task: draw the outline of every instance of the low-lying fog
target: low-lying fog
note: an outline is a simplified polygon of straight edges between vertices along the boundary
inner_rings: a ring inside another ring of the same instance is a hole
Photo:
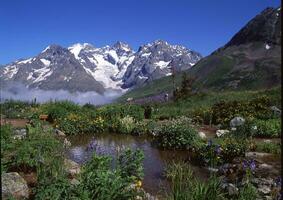
[[[109,90],[104,93],[104,95],[99,94],[95,92],[78,92],[72,93],[68,91],[64,90],[60,90],[54,91],[50,90],[32,89],[27,88],[22,84],[17,83],[13,83],[12,85],[7,86],[4,88],[1,87],[1,99],[0,97],[1,102],[2,102],[8,99],[27,101],[31,101],[35,99],[36,97],[36,102],[42,103],[47,101],[54,100],[67,100],[72,101],[79,104],[83,104],[90,103],[96,105],[100,105],[108,103],[110,103],[117,98],[123,94],[122,92],[112,91]]]

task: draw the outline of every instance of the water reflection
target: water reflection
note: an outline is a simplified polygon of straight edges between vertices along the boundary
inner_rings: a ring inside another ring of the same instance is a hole
[[[168,183],[163,176],[164,168],[168,162],[175,160],[186,160],[188,156],[187,152],[183,151],[163,150],[157,149],[152,146],[149,138],[145,137],[140,137],[128,135],[112,134],[108,134],[104,134],[92,135],[85,135],[75,136],[69,137],[70,142],[71,140],[72,145],[66,154],[70,157],[69,158],[81,164],[82,164],[89,160],[94,152],[100,155],[108,155],[114,158],[118,156],[118,151],[127,148],[135,149],[139,148],[143,150],[145,155],[144,164],[144,175],[143,185],[144,189],[153,194],[157,194],[157,192],[161,190],[161,186],[162,187],[168,188]],[[197,167],[191,167],[195,172],[201,179],[207,177],[207,172]],[[116,164],[113,161],[112,165]]]

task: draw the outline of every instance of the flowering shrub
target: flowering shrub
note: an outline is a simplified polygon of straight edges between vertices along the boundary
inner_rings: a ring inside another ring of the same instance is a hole
[[[121,119],[119,119],[118,130],[116,130],[120,133],[127,134],[131,134],[135,126],[135,122],[133,118],[134,117],[127,116]]]
[[[257,127],[257,130],[255,134],[256,136],[265,137],[279,137],[281,133],[281,119],[269,119],[267,120],[256,120],[252,123]]]
[[[269,107],[270,105],[270,101],[268,97],[266,96],[261,96],[263,97],[256,98],[250,101],[234,101],[226,102],[224,101],[214,104],[211,109],[212,115],[212,122],[215,124],[221,124],[225,126],[228,126],[231,119],[238,115],[244,116],[246,119],[250,120],[256,118],[263,119],[267,119],[271,117],[272,116],[272,112]]]
[[[113,105],[105,106],[101,108],[97,109],[97,115],[102,117],[102,119],[104,119],[105,123],[107,126],[106,127],[109,131],[116,132],[118,128],[120,123],[120,119],[125,117],[128,116],[133,118],[134,120],[139,121],[143,119],[144,119],[144,109],[141,107],[143,106],[137,105],[132,104],[130,105]]]
[[[183,119],[168,121],[160,126],[160,130],[157,130],[157,134],[155,138],[156,143],[161,147],[165,148],[184,149],[195,148],[193,147],[201,141],[195,129],[192,128],[191,125],[186,123],[184,124],[182,120],[185,120]]]
[[[231,162],[234,158],[244,156],[247,148],[247,145],[245,140],[241,140],[237,139],[234,137],[227,137],[227,136],[215,142],[212,142],[210,139],[207,144],[202,146],[199,151],[199,157],[201,161],[210,166],[214,167],[224,163]]]
[[[70,113],[64,118],[55,119],[54,122],[55,127],[58,128],[63,131],[67,134],[72,135],[80,133],[92,133],[99,132],[103,131],[105,126],[104,121],[101,117],[96,117],[98,118],[93,119],[86,115],[82,113]]]

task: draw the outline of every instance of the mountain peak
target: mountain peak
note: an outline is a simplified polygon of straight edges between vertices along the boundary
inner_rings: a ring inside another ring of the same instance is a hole
[[[244,44],[252,42],[264,42],[274,44],[280,44],[281,42],[281,17],[279,17],[280,13],[280,9],[278,7],[277,9],[270,7],[269,7],[265,9],[259,14],[252,19],[225,45],[225,48],[229,46]]]
[[[127,51],[131,51],[132,50],[130,46],[126,43],[121,41],[117,41],[113,46],[113,48],[119,49],[123,50],[127,52]]]

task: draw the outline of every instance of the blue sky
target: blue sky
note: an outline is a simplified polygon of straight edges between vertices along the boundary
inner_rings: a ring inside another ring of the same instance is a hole
[[[6,0],[0,1],[0,64],[6,64],[17,59],[35,56],[50,44],[57,44],[67,47],[74,43],[81,42],[87,42],[91,43],[95,46],[100,47],[108,44],[110,45],[118,41],[123,41],[129,43],[132,48],[137,50],[140,45],[159,39],[163,39],[173,44],[180,44],[199,52],[204,56],[210,54],[216,49],[224,44],[251,19],[265,8],[269,6],[276,7],[280,5],[280,0],[99,0],[79,0],[75,1],[67,0],[50,0],[46,1],[34,0]]]

